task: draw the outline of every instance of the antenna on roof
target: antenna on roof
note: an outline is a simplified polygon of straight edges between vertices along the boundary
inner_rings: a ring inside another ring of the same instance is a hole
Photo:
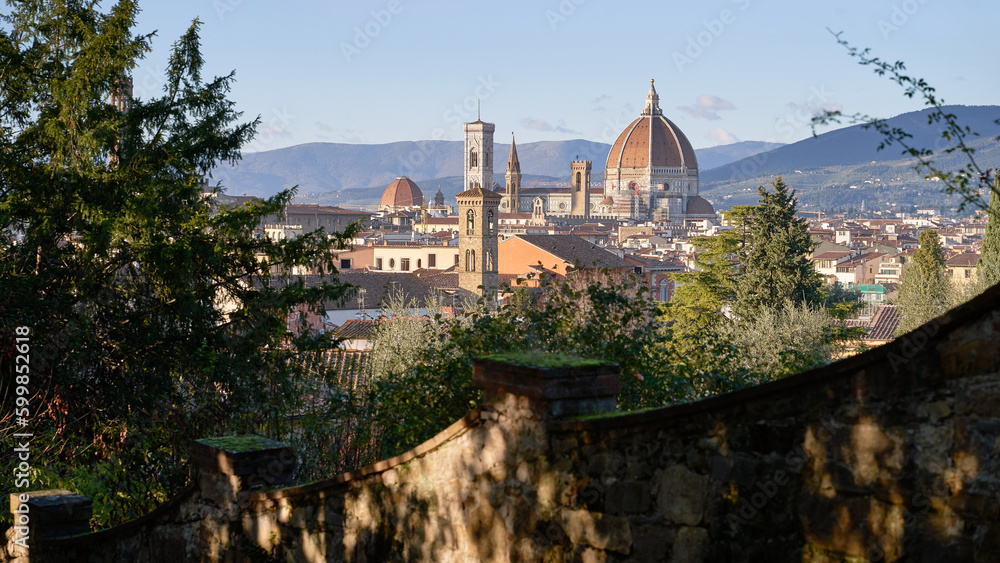
[[[481,121],[481,100],[477,98],[477,120]]]

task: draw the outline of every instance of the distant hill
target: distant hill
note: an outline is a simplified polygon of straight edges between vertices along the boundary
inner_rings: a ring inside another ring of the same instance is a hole
[[[758,141],[744,141],[735,143],[695,150],[698,161],[699,170],[703,172],[748,157],[776,149],[785,145],[781,143],[774,143]]]
[[[939,182],[928,181],[913,169],[916,159],[901,154],[902,148],[895,145],[876,150],[882,138],[875,132],[858,125],[829,132],[702,172],[700,176],[701,193],[720,209],[739,204],[751,204],[757,201],[756,186],[769,184],[778,175],[797,191],[801,207],[837,210],[860,206],[863,200],[869,209],[905,206],[955,206],[959,199],[941,194]],[[993,122],[1000,117],[1000,106],[947,106],[946,110],[956,115],[958,122],[979,133],[969,144],[976,149],[975,157],[983,168],[1000,167],[1000,144],[995,139],[1000,133],[1000,126]],[[890,126],[901,128],[914,136],[907,141],[916,147],[929,148],[938,152],[931,158],[943,170],[958,170],[968,161],[959,153],[946,154],[942,152],[947,146],[942,143],[939,124],[928,124],[929,110],[908,113],[886,120]]]
[[[417,141],[372,145],[313,143],[246,155],[236,167],[221,166],[213,171],[214,180],[221,181],[227,192],[234,195],[269,196],[297,184],[299,201],[344,205],[375,204],[385,187],[398,175],[410,176],[430,198],[440,188],[448,198],[461,191],[463,145],[462,141]],[[611,145],[583,140],[518,143],[518,153],[525,187],[534,182],[550,182],[568,179],[570,160],[592,160],[594,182],[601,181]],[[780,146],[780,144],[746,141],[741,143],[696,150],[700,168],[719,165]],[[499,142],[495,145],[494,168],[495,181],[503,186],[505,165],[510,151],[509,145]]]
[[[222,181],[228,194],[268,196],[297,184],[300,196],[351,189],[386,186],[398,175],[410,176],[424,191],[423,182],[430,179],[463,175],[463,141],[417,141],[372,145],[325,143],[313,143],[246,155],[236,167],[221,166],[213,171],[213,179]],[[522,172],[551,177],[568,176],[569,162],[576,158],[594,161],[595,172],[602,171],[610,147],[605,144],[583,140],[519,143],[518,154]],[[496,143],[494,161],[495,176],[502,185],[503,174],[510,149],[510,144]]]

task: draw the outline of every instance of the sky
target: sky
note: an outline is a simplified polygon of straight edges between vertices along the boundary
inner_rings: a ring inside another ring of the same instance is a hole
[[[134,73],[135,95],[144,98],[159,92],[170,45],[199,17],[206,75],[237,74],[231,97],[248,118],[260,115],[259,135],[244,151],[254,152],[313,142],[374,144],[431,139],[461,140],[463,122],[481,119],[496,124],[496,140],[505,141],[513,132],[518,142],[577,139],[611,143],[641,109],[652,77],[665,115],[678,125],[697,149],[746,140],[789,143],[811,136],[810,115],[825,108],[889,117],[924,107],[921,101],[904,98],[901,88],[851,58],[830,31],[888,61],[904,60],[909,72],[928,81],[947,103],[974,105],[997,104],[1000,79],[996,23],[1000,18],[1000,3],[993,0],[710,0],[706,1],[552,0],[455,1],[449,0],[361,0],[345,1],[176,0],[143,4],[135,32],[157,31],[151,51]]]

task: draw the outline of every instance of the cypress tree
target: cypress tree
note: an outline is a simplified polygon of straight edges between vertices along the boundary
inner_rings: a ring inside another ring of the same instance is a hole
[[[898,300],[901,315],[896,334],[901,335],[918,327],[948,310],[953,302],[953,289],[946,272],[946,265],[944,253],[937,231],[930,229],[919,234],[919,248],[914,254],[911,261],[907,266],[901,281]]]
[[[992,185],[990,201],[988,209],[988,220],[982,245],[980,258],[977,264],[976,272],[977,278],[977,292],[982,292],[1000,282],[1000,174],[995,174]]]

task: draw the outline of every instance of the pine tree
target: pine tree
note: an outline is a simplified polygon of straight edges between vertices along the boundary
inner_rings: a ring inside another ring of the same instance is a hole
[[[772,184],[774,191],[770,192],[762,186],[758,190],[761,198],[750,219],[747,245],[740,257],[741,269],[736,286],[734,312],[741,318],[752,318],[765,308],[782,308],[785,302],[814,305],[822,302],[821,279],[808,258],[813,246],[807,227],[807,221],[795,217],[797,201],[794,190],[790,191],[780,176]]]
[[[944,251],[936,230],[929,229],[919,234],[919,248],[914,254],[911,261],[907,266],[901,281],[898,300],[901,315],[897,335],[905,334],[947,311],[953,302],[953,289],[946,272]]]
[[[981,255],[976,267],[977,285],[977,293],[984,291],[1000,282],[1000,174],[994,174],[988,211],[988,220],[981,250]]]

